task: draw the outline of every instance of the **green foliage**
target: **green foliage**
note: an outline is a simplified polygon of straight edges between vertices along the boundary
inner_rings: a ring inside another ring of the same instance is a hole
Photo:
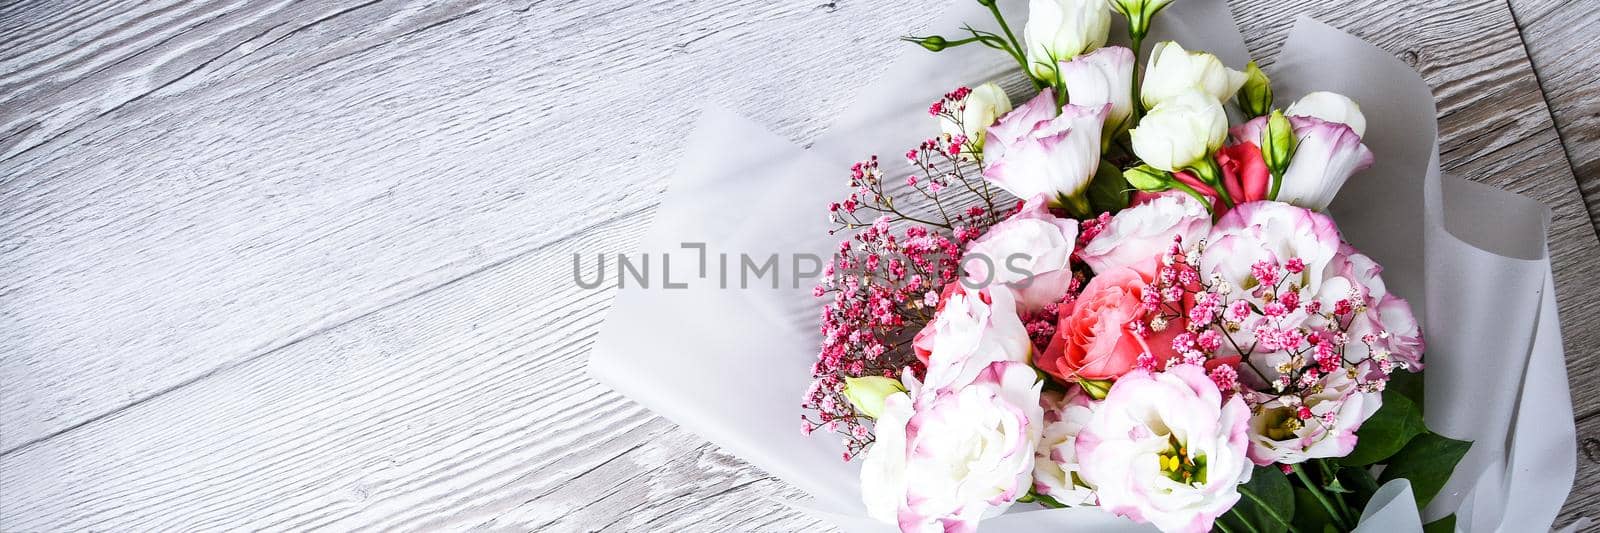
[[[1419,508],[1424,507],[1434,498],[1453,472],[1455,466],[1471,446],[1471,442],[1456,440],[1429,432],[1417,436],[1403,448],[1392,456],[1378,480],[1380,485],[1389,481],[1402,478],[1410,480]]]
[[[1452,514],[1423,526],[1423,533],[1453,533],[1455,530],[1455,525],[1456,519],[1454,514]]]
[[[1297,514],[1295,496],[1291,485],[1285,474],[1275,466],[1256,467],[1249,482],[1240,486],[1241,499],[1229,512],[1218,518],[1222,527],[1229,531],[1241,532],[1280,533],[1287,531]]]
[[[1106,162],[1102,161],[1097,172],[1088,187],[1087,194],[1090,204],[1094,211],[1115,213],[1129,206],[1131,192],[1133,188],[1127,181],[1117,167]]]
[[[1395,390],[1387,390],[1382,394],[1383,402],[1382,407],[1364,423],[1357,432],[1358,441],[1354,451],[1338,461],[1343,465],[1362,466],[1374,464],[1389,458],[1399,451],[1415,437],[1427,431],[1421,409],[1402,393]]]

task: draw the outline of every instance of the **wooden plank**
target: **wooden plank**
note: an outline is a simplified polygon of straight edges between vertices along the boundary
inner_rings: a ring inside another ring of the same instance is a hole
[[[819,38],[823,27],[858,36],[934,4],[880,2],[844,14],[816,4],[668,0],[549,5],[484,1],[441,5],[415,0],[345,4],[261,1],[10,5],[0,29],[0,254],[0,393],[0,451],[16,449],[245,362],[565,236],[589,224],[654,203],[698,106],[728,102],[800,139],[813,136],[866,78],[839,66],[867,63],[900,45],[886,38],[865,43]]]
[[[1600,491],[1592,490],[1596,483],[1600,483],[1600,438],[1594,437],[1600,434],[1600,416],[1592,416],[1578,420],[1577,425],[1579,437],[1578,460],[1578,470],[1573,491],[1556,523],[1561,524],[1570,523],[1585,516],[1591,520],[1596,520],[1596,510],[1600,508]]]
[[[1577,176],[1593,222],[1600,228],[1600,87],[1595,83],[1594,58],[1600,57],[1600,3],[1569,0],[1509,0],[1510,7],[1516,19],[1571,165]]]
[[[222,331],[178,322],[159,343],[139,336],[174,320],[149,311],[101,338],[137,344],[160,355],[193,350],[169,362],[183,372],[127,368],[137,351],[90,350],[76,362],[59,353],[75,322],[36,319],[26,326],[67,330],[1,355],[6,379],[41,364],[116,375],[103,380],[168,379],[166,394],[68,391],[38,402],[75,404],[0,413],[76,420],[34,429],[79,427],[0,456],[0,529],[334,528],[339,529],[817,529],[819,524],[763,497],[792,498],[792,490],[657,419],[582,376],[581,363],[610,295],[572,288],[568,253],[628,250],[647,217],[629,215],[649,207],[676,152],[668,145],[690,119],[681,103],[716,98],[803,141],[896,49],[889,33],[927,21],[929,6],[884,2],[819,6],[680,4],[488,7],[460,18],[408,4],[368,6],[386,15],[335,15],[316,5],[249,29],[280,37],[292,27],[311,27],[196,75],[92,119],[0,129],[41,144],[2,164],[4,216],[54,222],[55,237],[5,233],[4,262],[53,248],[174,236],[218,261],[229,253],[299,267],[262,270],[176,269],[190,283],[222,284],[211,299],[176,303],[183,312],[275,317],[265,323]],[[1548,122],[1520,118],[1530,104],[1509,88],[1526,78],[1526,57],[1505,50],[1504,6],[1478,1],[1428,15],[1425,2],[1369,1],[1334,7],[1234,4],[1255,52],[1276,46],[1291,14],[1304,11],[1414,60],[1440,96],[1446,166],[1476,179],[1523,178],[1534,191],[1562,191],[1548,174],[1500,175],[1504,170],[1541,161],[1551,149]],[[130,288],[89,302],[112,309],[68,313],[88,322],[131,310],[119,300],[187,288],[136,267],[137,243],[107,253],[117,268],[77,274],[67,252],[7,269],[54,272],[54,282],[88,295],[131,273]],[[267,208],[234,216],[253,196],[227,196],[254,179],[312,221],[235,242],[193,228],[218,218],[240,229],[278,214]],[[208,156],[241,164],[207,169],[192,178],[154,162],[164,178],[117,185],[129,152],[179,160]],[[382,296],[424,258],[471,254],[472,245],[483,249],[456,272]],[[397,172],[406,178],[390,202],[318,202],[323,197]],[[69,290],[18,301],[28,284],[4,285],[6,320],[75,302]],[[250,165],[270,162],[305,175],[331,167],[329,184],[279,185]],[[340,125],[287,141],[274,121],[325,119]],[[211,124],[238,136],[196,153],[168,136],[190,141]],[[136,39],[147,20],[181,20],[177,6],[112,23]],[[226,340],[261,328],[268,345],[227,356]],[[1569,353],[1580,353],[1570,330],[1588,322],[1562,286]],[[41,23],[51,40],[69,39],[91,16]],[[525,145],[574,127],[555,157]],[[474,157],[412,174],[393,170],[464,152]],[[85,98],[24,113],[74,115],[76,107],[100,105]],[[72,60],[79,72],[116,72],[96,56]],[[472,104],[434,111],[429,91]],[[1583,250],[1582,235],[1559,233],[1553,247]],[[330,225],[353,228],[308,239],[293,232]],[[484,211],[553,210],[576,207],[546,218]],[[588,127],[578,110],[619,110]],[[179,204],[150,198],[173,190],[197,198]],[[406,214],[369,223],[348,221],[395,209]],[[375,97],[340,91],[348,83],[378,89]],[[170,33],[174,41],[217,30],[201,27]],[[627,146],[619,156],[592,156],[609,143]],[[95,194],[103,202],[135,196],[114,207],[72,198]],[[300,155],[292,148],[325,142],[336,146]],[[499,203],[482,200],[507,189],[522,195]],[[192,100],[230,111],[185,111]],[[322,113],[312,103],[357,101]],[[575,51],[546,65],[528,59]],[[468,196],[450,204],[432,197],[452,193]],[[25,204],[39,213],[17,216],[11,206]],[[149,399],[124,408],[117,395]],[[415,75],[432,82],[425,88],[405,85]],[[591,233],[573,230],[609,217]],[[470,57],[463,68],[440,56]],[[273,157],[245,153],[260,145]],[[22,18],[7,12],[0,28]],[[114,76],[88,85],[116,86]],[[640,141],[641,126],[658,134]],[[263,280],[272,291],[250,293]]]
[[[1590,223],[1600,228],[1600,87],[1594,83],[1593,61],[1600,53],[1600,3],[1552,0],[1510,0],[1509,6],[1515,17],[1564,150],[1566,160],[1576,177],[1588,209]],[[1594,509],[1600,506],[1600,439],[1600,415],[1593,408],[1600,393],[1589,385],[1592,381],[1574,375],[1572,380],[1575,402],[1587,409],[1579,411],[1579,469],[1573,494],[1564,510],[1563,521],[1569,521],[1586,514],[1594,518]],[[1594,352],[1576,353],[1571,338],[1575,333],[1568,331],[1569,357],[1582,356],[1595,357]],[[1574,321],[1573,313],[1564,312],[1563,320]]]
[[[796,495],[755,469],[659,419],[583,375],[584,356],[614,290],[572,290],[571,256],[581,251],[630,249],[650,217],[640,212],[616,219],[581,237],[566,239],[296,344],[37,445],[0,456],[0,530],[336,529],[425,530],[488,528],[500,530],[673,529],[717,519],[782,530],[811,529],[815,521],[760,499]]]

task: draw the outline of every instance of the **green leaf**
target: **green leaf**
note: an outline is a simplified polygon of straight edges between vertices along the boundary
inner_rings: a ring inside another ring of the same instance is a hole
[[[1123,176],[1120,169],[1102,160],[1097,172],[1088,187],[1087,195],[1094,212],[1109,212],[1114,213],[1128,207],[1132,187]]]
[[[1338,532],[1338,528],[1334,525],[1334,521],[1317,499],[1309,490],[1303,487],[1295,486],[1293,490],[1294,501],[1293,506],[1295,513],[1292,520],[1295,531],[1302,533]]]
[[[1356,509],[1364,508],[1366,503],[1379,488],[1368,467],[1352,467],[1348,466],[1339,469],[1336,475],[1341,485],[1353,491],[1351,502]]]
[[[1471,442],[1457,440],[1427,432],[1418,436],[1388,460],[1387,465],[1378,480],[1380,484],[1396,479],[1403,478],[1410,480],[1419,508],[1425,507],[1438,493],[1454,471],[1454,467],[1470,448]]]
[[[1385,391],[1394,391],[1399,393],[1412,401],[1420,412],[1425,412],[1424,378],[1421,372],[1396,371],[1390,375]]]
[[[1455,530],[1455,523],[1456,519],[1454,513],[1423,526],[1423,533],[1453,533]]]
[[[1293,489],[1285,474],[1274,466],[1256,467],[1249,482],[1238,487],[1241,497],[1232,509],[1218,519],[1231,532],[1255,531],[1262,533],[1280,533],[1287,531],[1296,514]]]
[[[1340,464],[1351,466],[1364,466],[1374,464],[1389,458],[1404,447],[1415,437],[1427,431],[1420,408],[1401,392],[1391,389],[1384,392],[1382,396],[1383,405],[1357,430],[1357,444],[1352,452],[1339,460]]]

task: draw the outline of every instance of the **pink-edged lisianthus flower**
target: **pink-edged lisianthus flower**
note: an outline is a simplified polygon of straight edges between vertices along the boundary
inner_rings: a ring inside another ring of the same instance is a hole
[[[1250,458],[1255,464],[1264,466],[1275,463],[1294,464],[1317,458],[1344,457],[1352,452],[1357,443],[1356,430],[1382,406],[1381,393],[1359,391],[1357,382],[1348,371],[1340,370],[1322,376],[1319,391],[1302,399],[1298,396],[1281,396],[1260,405],[1250,421]]]
[[[981,518],[999,514],[1028,491],[1032,481],[1035,447],[1041,436],[1042,412],[1039,399],[1042,383],[1027,364],[1015,362],[996,362],[984,368],[972,382],[956,388],[929,392],[913,380],[907,383],[908,392],[889,395],[875,424],[876,440],[866,452],[861,472],[861,489],[869,516],[909,532],[936,531],[973,531]]]
[[[1020,198],[1027,199],[1042,195],[1056,206],[1081,197],[1099,166],[1102,126],[1111,108],[1110,104],[1093,107],[1071,105],[1056,107],[1054,91],[1047,88],[1034,98],[1002,117],[998,123],[988,129],[984,150],[984,179]]]
[[[1171,249],[1175,238],[1181,238],[1185,249],[1193,248],[1209,233],[1212,223],[1210,214],[1200,202],[1184,193],[1169,191],[1152,197],[1145,202],[1120,211],[1104,226],[1102,230],[1079,251],[1079,258],[1096,273],[1106,272],[1123,267],[1133,268],[1148,277],[1153,277],[1159,267],[1162,255]]]
[[[1345,332],[1350,341],[1345,347],[1344,360],[1355,362],[1364,360],[1371,355],[1379,355],[1381,359],[1412,372],[1421,371],[1424,344],[1418,323],[1407,301],[1389,293],[1381,276],[1382,266],[1347,244],[1343,244],[1329,266],[1316,299],[1322,309],[1340,309],[1341,303],[1355,309],[1345,325]],[[1328,320],[1322,319],[1313,323],[1320,326]]]
[[[1035,196],[1027,201],[1020,211],[990,228],[987,232],[969,244],[961,261],[965,273],[964,282],[966,287],[983,287],[1003,283],[1016,293],[1019,312],[1037,311],[1048,304],[1059,302],[1065,295],[1074,277],[1068,264],[1078,238],[1078,224],[1076,220],[1056,217],[1047,210],[1045,196]]]
[[[1059,63],[1059,72],[1068,96],[1068,104],[1094,108],[1110,104],[1103,128],[1103,135],[1107,141],[1114,135],[1124,129],[1132,113],[1131,76],[1134,65],[1134,57],[1131,49],[1121,46],[1107,46]]]
[[[1202,532],[1210,530],[1215,519],[1233,506],[1240,497],[1237,486],[1249,480],[1254,466],[1247,458],[1249,409],[1237,395],[1225,399],[1200,365],[1175,365],[1160,373],[1137,370],[1117,380],[1077,438],[1077,451],[1083,479],[1095,488],[1102,508],[1141,523],[1149,523],[1166,532]]]
[[[1138,332],[1145,314],[1142,302],[1150,281],[1149,277],[1129,267],[1119,267],[1098,273],[1071,304],[1060,306],[1056,334],[1036,362],[1039,369],[1065,383],[1071,383],[1079,378],[1098,380],[1116,379],[1136,367],[1140,355],[1150,352],[1159,362],[1177,354],[1172,350],[1172,339],[1185,328],[1183,320],[1176,320],[1157,331]]]
[[[1231,287],[1233,298],[1247,301],[1258,309],[1265,309],[1268,304],[1282,299],[1286,293],[1293,292],[1296,301],[1306,302],[1318,295],[1328,267],[1341,246],[1340,236],[1333,220],[1324,214],[1280,202],[1252,202],[1240,205],[1222,217],[1211,230],[1199,262],[1199,274],[1208,280],[1217,277]],[[1286,328],[1297,326],[1305,320],[1306,313],[1296,306],[1288,311],[1275,325]]]
[[[913,338],[914,351],[927,367],[924,380],[925,387],[934,390],[961,386],[995,361],[1028,362],[1032,351],[1032,343],[1018,313],[1012,291],[1002,286],[994,286],[979,290],[967,290],[957,282],[950,284],[940,302],[936,316]]]
[[[1070,387],[1065,394],[1055,391],[1044,391],[1041,396],[1044,426],[1041,440],[1036,449],[1033,486],[1034,491],[1069,506],[1093,505],[1095,501],[1094,491],[1083,483],[1079,474],[1082,468],[1077,458],[1076,447],[1077,436],[1092,416],[1095,403],[1080,387]]]
[[[1361,136],[1347,124],[1332,122],[1309,116],[1288,116],[1297,143],[1289,165],[1284,173],[1276,200],[1319,211],[1325,209],[1351,175],[1370,166],[1374,159],[1372,152],[1361,141]],[[1234,144],[1247,142],[1260,143],[1269,117],[1259,117],[1230,130]]]

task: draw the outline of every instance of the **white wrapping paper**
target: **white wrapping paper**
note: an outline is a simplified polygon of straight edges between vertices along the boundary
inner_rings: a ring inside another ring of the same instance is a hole
[[[845,195],[849,163],[876,152],[889,161],[937,130],[923,109],[949,88],[995,78],[1016,67],[999,54],[973,46],[933,54],[911,47],[809,150],[801,150],[750,121],[715,109],[704,112],[648,234],[630,257],[650,257],[654,282],[647,288],[631,284],[620,291],[591,355],[590,370],[599,380],[812,496],[813,501],[787,503],[815,511],[848,530],[883,530],[863,515],[857,476],[859,464],[840,461],[838,444],[825,434],[801,436],[799,404],[817,351],[820,301],[809,295],[814,279],[794,280],[797,272],[815,272],[818,266],[797,256],[829,257],[840,237],[828,236],[825,205]],[[1455,512],[1464,531],[1525,531],[1549,528],[1569,492],[1576,469],[1575,435],[1545,238],[1549,210],[1524,197],[1439,174],[1433,95],[1416,73],[1381,50],[1318,22],[1299,20],[1270,74],[1281,104],[1312,90],[1340,91],[1361,103],[1368,119],[1366,143],[1376,155],[1376,165],[1352,178],[1330,208],[1347,240],[1382,263],[1388,287],[1411,302],[1424,326],[1428,425],[1438,433],[1475,442],[1447,486],[1419,517],[1404,481],[1384,485],[1362,517],[1361,531],[1419,531],[1422,523]],[[1247,60],[1245,46],[1221,0],[1182,0],[1161,13],[1151,40],[1176,39],[1187,48],[1210,50],[1237,69]],[[1056,528],[1145,531],[1150,529],[1093,509],[1044,510],[1022,504],[982,523],[984,531]],[[961,22],[985,22],[987,15],[972,3],[958,7],[929,33],[952,35]],[[777,272],[758,277],[740,263],[743,253],[758,265],[775,256]],[[1001,2],[1009,20],[1023,21],[1024,2]]]

